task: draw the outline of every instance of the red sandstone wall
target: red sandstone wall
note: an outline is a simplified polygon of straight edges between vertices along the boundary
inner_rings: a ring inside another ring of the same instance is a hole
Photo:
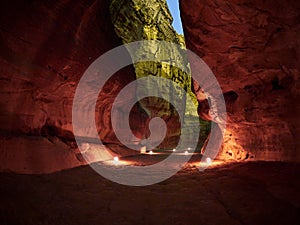
[[[33,173],[48,172],[80,165],[84,162],[74,143],[71,122],[71,110],[73,97],[76,86],[85,69],[100,55],[121,43],[115,34],[109,20],[108,0],[85,0],[77,2],[64,0],[46,1],[6,1],[1,1],[0,10],[0,133],[0,170],[11,170],[17,172]],[[201,56],[210,65],[226,94],[229,119],[224,145],[220,157],[224,158],[243,159],[252,156],[256,159],[275,160],[299,160],[299,95],[299,25],[300,11],[298,1],[274,1],[267,3],[260,1],[218,1],[190,0],[181,2],[183,23],[188,47]],[[109,83],[105,94],[99,98],[97,109],[100,135],[107,144],[117,152],[122,148],[112,132],[109,117],[111,103],[114,97],[125,84],[135,78],[131,67],[119,72]],[[143,133],[145,118],[143,114],[137,114],[133,113],[132,127]]]
[[[271,1],[251,0],[212,1],[206,0],[181,0],[181,13],[186,41],[188,48],[201,56],[214,72],[223,90],[227,95],[228,124],[223,149],[219,157],[223,158],[244,159],[251,156],[258,160],[291,160],[300,161],[299,140],[299,104],[300,34],[300,2],[291,0],[286,1],[280,0]]]
[[[83,73],[92,62],[103,53],[121,44],[119,38],[115,35],[113,27],[109,19],[109,1],[103,0],[94,0],[72,1],[65,0],[45,1],[8,1],[1,1],[0,8],[0,104],[1,108],[0,117],[0,143],[1,147],[0,154],[1,161],[0,170],[12,170],[18,172],[48,172],[80,165],[84,162],[74,143],[71,121],[72,103],[76,86]],[[101,138],[118,153],[121,146],[115,137],[111,129],[110,118],[110,108],[114,98],[119,92],[122,87],[135,78],[133,68],[126,68],[115,75],[108,84],[104,94],[99,97],[97,108],[97,119]],[[133,122],[134,127],[141,130],[142,122],[136,115]],[[128,99],[119,105],[125,104]]]

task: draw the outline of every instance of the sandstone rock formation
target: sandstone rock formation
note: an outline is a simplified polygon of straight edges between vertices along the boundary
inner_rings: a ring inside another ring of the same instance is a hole
[[[1,86],[0,95],[1,113],[0,117],[1,145],[0,155],[1,161],[0,169],[21,172],[50,172],[55,170],[77,166],[85,163],[74,142],[72,127],[72,103],[75,90],[80,78],[89,65],[99,56],[122,43],[115,33],[109,18],[109,2],[100,0],[84,0],[77,3],[63,0],[57,0],[52,2],[38,1],[2,1],[0,8],[0,54]],[[98,100],[96,119],[98,123],[99,134],[103,142],[118,154],[121,146],[111,129],[110,116],[111,104],[123,86],[135,79],[134,70],[129,67],[120,71],[108,82]],[[135,113],[139,109],[135,108],[131,111],[134,116],[132,127],[140,133],[144,125],[143,112]],[[128,100],[124,98],[124,102],[119,104],[126,104]],[[125,148],[121,153],[128,154]],[[126,97],[134,98],[134,95]]]
[[[193,132],[195,126],[199,126],[198,121],[197,109],[198,104],[196,98],[192,90],[192,85],[189,66],[187,58],[184,37],[176,32],[172,26],[173,19],[168,8],[166,1],[156,0],[152,1],[134,0],[113,0],[110,7],[112,20],[117,34],[122,39],[124,43],[129,43],[134,41],[149,40],[155,40],[175,43],[179,46],[174,48],[167,46],[154,46],[156,45],[143,46],[135,51],[132,56],[142,58],[148,55],[154,55],[154,58],[160,58],[159,53],[167,56],[168,60],[161,62],[139,62],[134,65],[135,69],[136,77],[140,78],[148,76],[163,77],[171,80],[186,91],[183,93],[168,84],[161,84],[158,80],[152,87],[151,84],[141,85],[137,86],[137,96],[145,92],[149,93],[151,89],[155,89],[164,95],[164,100],[157,98],[144,99],[140,101],[141,106],[148,114],[150,119],[156,116],[163,118],[167,122],[168,131],[165,139],[160,147],[165,148],[172,148],[176,146],[180,136],[184,139],[193,139]],[[175,105],[180,107],[185,115],[184,128],[184,132],[181,132],[178,115],[171,103],[172,100],[175,101]],[[201,126],[201,131],[199,145],[201,146],[206,138],[209,127],[207,122],[200,120]],[[171,64],[175,61],[179,65],[186,69],[187,74]],[[186,100],[186,95],[190,96],[194,104],[189,104]]]
[[[0,94],[1,112],[0,118],[1,142],[1,162],[0,169],[29,173],[49,172],[81,165],[86,163],[78,149],[74,139],[72,123],[72,106],[74,94],[79,81],[88,67],[97,57],[129,40],[125,40],[123,35],[116,35],[114,27],[110,20],[110,1],[94,0],[87,0],[77,3],[61,0],[57,0],[50,3],[37,1],[26,2],[8,1],[1,1],[0,32],[0,46],[1,90]],[[112,129],[110,116],[112,104],[116,96],[124,86],[136,78],[135,72],[132,66],[121,70],[110,79],[100,94],[97,102],[95,119],[98,126],[99,136],[109,151],[104,152],[104,146],[95,146],[90,138],[81,144],[85,155],[97,161],[110,158],[114,154],[126,155],[137,153],[126,148],[116,137]],[[164,7],[155,9],[159,16],[143,21],[139,29],[132,29],[127,39],[131,37],[140,40],[133,31],[143,32],[144,38],[151,39],[153,24],[159,21],[161,30],[156,30],[156,35],[165,40],[175,40],[183,46],[183,38],[177,35],[170,25],[172,18],[165,4],[158,1],[156,5]],[[137,103],[131,112],[130,124],[134,134],[139,138],[143,138],[147,135],[149,116]],[[170,123],[166,140],[161,147],[172,147],[176,142],[179,135],[178,116],[169,104],[164,110],[166,114],[165,119]],[[176,68],[170,68],[167,64],[161,69],[164,76],[168,76],[167,72],[172,72],[174,80],[191,93],[191,79]],[[135,99],[135,91],[118,103],[120,108]],[[137,6],[147,9],[142,1],[137,1]],[[140,18],[148,18],[150,12],[143,12]],[[140,71],[147,70],[148,65],[141,65]],[[124,7],[125,12],[132,8]],[[181,57],[180,53],[176,51],[177,57]],[[138,77],[142,73],[137,72]],[[167,106],[165,102],[160,103]]]
[[[113,24],[110,20],[110,1],[98,0],[84,0],[78,3],[65,0],[43,1],[11,1],[5,0],[0,2],[0,110],[0,155],[1,161],[0,170],[10,170],[23,173],[35,173],[50,172],[81,165],[85,162],[75,143],[72,126],[72,103],[76,87],[83,73],[94,60],[107,51],[125,42],[144,39],[148,40],[159,39],[183,44],[183,38],[177,35],[170,25],[172,20],[164,1],[118,1],[112,1],[119,3],[112,11],[119,14],[112,14]],[[190,0],[181,2],[181,10],[187,47],[195,52],[204,59],[214,72],[223,89],[228,111],[228,128],[222,150],[219,157],[226,159],[300,160],[299,150],[299,90],[299,59],[300,7],[298,1],[284,1],[278,0],[270,2],[245,0],[221,1]],[[119,142],[112,130],[110,116],[112,103],[115,97],[124,86],[147,72],[148,65],[142,64],[122,69],[110,79],[100,94],[96,109],[96,118],[99,134],[103,142],[111,150],[101,153],[102,160],[114,154],[133,154]],[[154,74],[162,76],[170,76],[190,93],[193,85],[199,102],[199,114],[205,119],[209,119],[206,101],[197,88],[197,84],[191,85],[191,80],[174,67],[152,64],[155,72],[161,66],[160,72]],[[134,134],[139,138],[144,138],[148,131],[148,122],[151,115],[145,107],[151,100],[134,106],[131,112],[130,124]],[[166,106],[165,117],[169,119],[169,134],[163,147],[169,147],[176,143],[178,132],[178,126],[173,124],[177,117],[176,113],[168,103],[161,101],[161,105]],[[90,155],[103,150],[104,147],[84,144],[85,154]],[[136,98],[134,91],[119,103],[120,108]],[[178,56],[179,50],[175,50],[173,55]],[[126,3],[133,3],[123,8]]]
[[[227,104],[228,120],[227,130],[222,151],[219,157],[227,159],[244,159],[252,157],[258,160],[289,160],[300,161],[299,146],[299,93],[300,25],[299,21],[300,15],[300,2],[291,0],[285,1],[277,0],[273,1],[245,0],[222,1],[192,0],[189,1],[180,1],[182,18],[187,47],[202,57],[207,64],[211,67],[223,90]],[[200,112],[204,117],[206,107],[202,106]]]

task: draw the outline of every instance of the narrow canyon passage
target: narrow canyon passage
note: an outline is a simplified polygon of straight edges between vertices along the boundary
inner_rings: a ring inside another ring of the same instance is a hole
[[[48,1],[2,0],[0,7],[0,225],[153,225],[300,225],[300,117],[299,90],[300,66],[300,1],[290,0],[263,1],[259,0],[167,0],[54,0]],[[117,49],[117,54],[101,64],[97,61]],[[172,9],[178,10],[177,2],[181,9],[175,20]],[[112,71],[116,72],[109,77],[105,76]],[[128,46],[137,41],[133,49]]]

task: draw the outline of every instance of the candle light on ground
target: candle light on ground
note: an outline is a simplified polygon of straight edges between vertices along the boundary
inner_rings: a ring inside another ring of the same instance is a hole
[[[173,152],[176,152],[176,149],[174,147]]]
[[[206,162],[207,164],[211,164],[212,162],[211,158],[207,157],[209,158],[206,158]]]
[[[115,158],[114,156],[114,161],[115,163],[119,162],[119,158],[116,156]]]
[[[153,153],[152,149],[149,153],[151,156]]]
[[[188,151],[185,151],[184,154],[187,155],[188,153]]]

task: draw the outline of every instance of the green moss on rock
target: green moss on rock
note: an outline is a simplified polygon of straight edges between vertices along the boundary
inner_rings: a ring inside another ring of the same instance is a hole
[[[160,63],[154,62],[139,62],[134,65],[136,77],[139,78],[151,75],[159,77],[167,78],[177,83],[180,87],[184,89],[186,93],[183,93],[175,89],[175,93],[166,91],[171,89],[171,87],[158,84],[155,86],[160,93],[166,92],[165,100],[154,98],[144,99],[140,101],[141,107],[148,113],[149,117],[160,116],[167,121],[168,127],[171,127],[171,132],[169,132],[163,146],[170,146],[170,140],[175,140],[180,134],[180,126],[172,126],[173,121],[178,119],[178,114],[175,113],[173,107],[168,101],[175,95],[178,100],[176,103],[184,109],[186,117],[184,128],[193,132],[192,126],[199,126],[191,123],[192,118],[199,117],[196,110],[198,103],[195,95],[191,89],[192,80],[190,75],[171,65],[171,61],[175,61],[188,71],[190,71],[186,53],[185,41],[183,35],[177,34],[171,24],[173,20],[165,0],[111,0],[110,11],[115,30],[118,36],[122,39],[123,43],[129,43],[134,41],[147,40],[161,40],[177,44],[179,48],[169,48],[163,49],[163,54],[169,55],[169,61]],[[158,54],[155,47],[146,48],[143,46],[134,53],[137,55],[153,55]],[[206,137],[209,123],[201,121],[202,135]],[[194,104],[186,104],[186,94],[190,95]],[[140,85],[137,89],[137,94],[145,91],[148,88]]]

